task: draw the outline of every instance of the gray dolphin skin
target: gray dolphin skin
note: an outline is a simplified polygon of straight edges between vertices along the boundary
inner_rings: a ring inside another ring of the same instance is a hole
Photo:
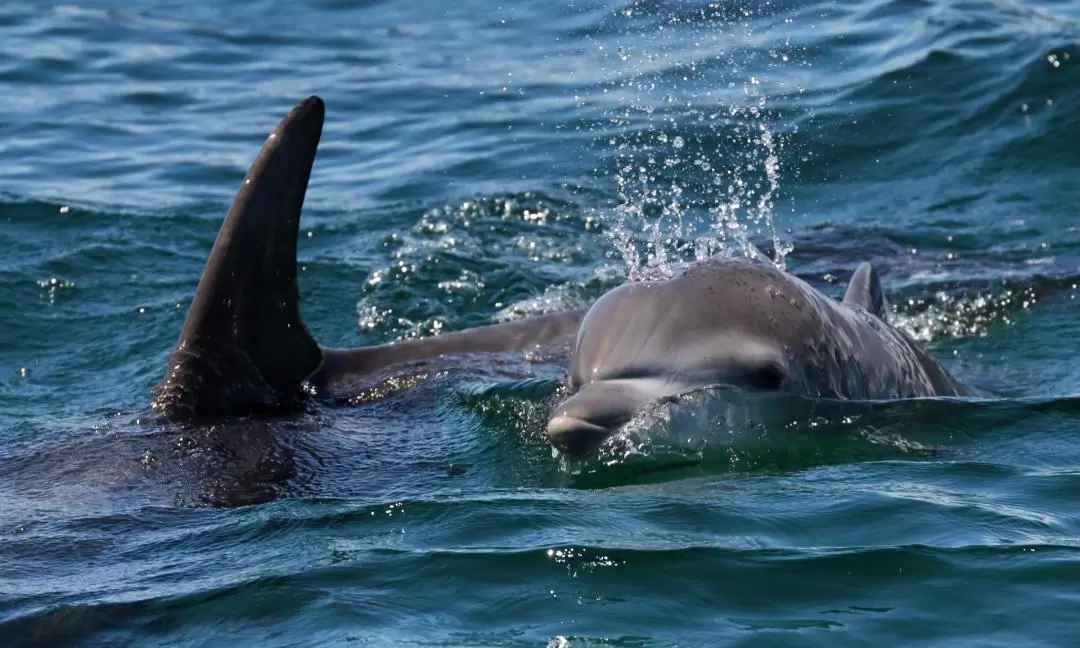
[[[570,387],[576,392],[556,409],[546,428],[551,443],[573,457],[590,452],[647,404],[705,387],[722,385],[757,392],[782,392],[814,398],[874,400],[977,395],[976,391],[955,379],[922,348],[887,322],[887,304],[876,271],[865,262],[855,272],[842,304],[768,262],[739,258],[715,258],[690,264],[669,280],[626,284],[603,295],[585,314],[575,339],[569,370]]]
[[[603,295],[590,308],[464,330],[426,339],[351,349],[324,349],[313,340],[300,317],[296,257],[300,213],[323,125],[325,108],[321,99],[312,96],[295,107],[268,138],[244,180],[217,237],[163,380],[155,388],[151,405],[160,416],[173,420],[205,420],[231,416],[284,415],[303,411],[311,393],[338,395],[358,381],[407,363],[455,357],[520,351],[537,347],[570,347],[568,381],[571,395],[555,409],[545,431],[551,444],[566,454],[579,457],[593,451],[645,406],[697,389],[721,385],[749,392],[781,392],[816,398],[868,400],[947,396],[973,396],[978,393],[955,379],[923,349],[887,322],[887,303],[875,270],[866,262],[858,268],[841,303],[767,262],[738,258],[715,258],[688,264],[670,279],[625,284]]]

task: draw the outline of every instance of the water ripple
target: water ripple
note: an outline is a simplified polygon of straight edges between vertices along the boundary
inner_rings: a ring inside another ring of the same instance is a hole
[[[0,634],[8,645],[326,644],[531,646],[804,645],[971,643],[1067,645],[1075,634],[1080,446],[1076,441],[1080,234],[1075,218],[1080,99],[1080,5],[1069,0],[895,0],[746,3],[624,1],[456,3],[243,0],[227,3],[78,0],[0,6],[0,247]],[[146,402],[179,329],[222,216],[256,151],[285,111],[309,93],[327,99],[328,118],[301,225],[300,278],[304,318],[321,344],[343,346],[396,340],[580,306],[637,273],[751,240],[821,289],[838,296],[857,263],[871,259],[888,285],[897,323],[965,378],[998,395],[982,402],[879,403],[742,438],[720,429],[695,430],[574,464],[554,457],[542,434],[565,358],[556,352],[402,376],[371,386],[345,407],[315,407],[301,419],[176,429],[148,417]]]

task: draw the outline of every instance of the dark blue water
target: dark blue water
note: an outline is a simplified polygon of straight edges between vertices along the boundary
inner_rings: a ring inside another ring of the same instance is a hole
[[[891,0],[852,2],[384,2],[239,0],[228,3],[87,0],[74,4],[35,2],[0,6],[0,644],[15,646],[319,646],[351,643],[400,646],[1075,645],[1080,573],[1080,319],[1075,298],[1080,277],[1080,5],[1070,0]],[[889,286],[899,324],[966,380],[996,394],[990,401],[902,403],[740,438],[711,437],[570,463],[554,455],[541,436],[563,359],[538,357],[407,376],[296,420],[197,428],[163,427],[146,416],[150,390],[160,378],[220,222],[259,145],[285,112],[309,93],[326,98],[328,118],[306,205],[300,244],[302,313],[320,343],[353,347],[580,306],[646,268],[730,247],[746,234],[820,288],[837,295],[859,261],[874,261]]]

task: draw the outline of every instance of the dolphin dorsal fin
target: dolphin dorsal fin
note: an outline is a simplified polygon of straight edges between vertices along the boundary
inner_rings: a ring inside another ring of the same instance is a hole
[[[298,308],[296,250],[301,211],[324,120],[324,103],[317,97],[309,97],[294,108],[268,138],[246,176],[221,227],[192,302],[178,344],[169,361],[165,377],[155,390],[152,405],[157,413],[171,419],[193,419],[295,410],[302,406],[301,381],[321,364],[321,350],[303,325]]]
[[[868,262],[864,262],[858,266],[852,277],[843,299],[845,304],[856,304],[872,313],[884,321],[888,321],[888,304],[878,275],[872,264]]]

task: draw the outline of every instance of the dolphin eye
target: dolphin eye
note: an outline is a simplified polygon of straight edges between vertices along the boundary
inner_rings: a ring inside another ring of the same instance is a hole
[[[755,389],[766,390],[779,390],[783,385],[785,381],[785,376],[782,368],[778,365],[774,363],[768,363],[753,368],[749,368],[743,378],[745,386]]]

